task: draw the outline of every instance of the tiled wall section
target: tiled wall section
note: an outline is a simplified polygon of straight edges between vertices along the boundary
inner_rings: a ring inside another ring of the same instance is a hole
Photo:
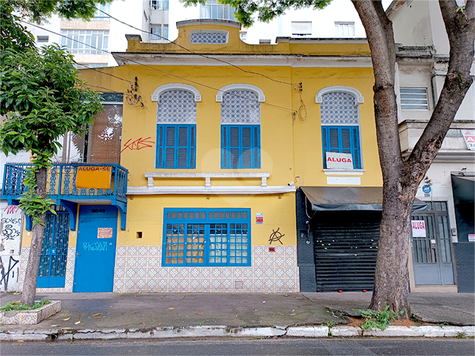
[[[252,266],[248,267],[161,267],[161,261],[162,253],[161,246],[117,246],[114,282],[114,292],[119,293],[146,292],[230,292],[234,293],[245,292],[299,292],[299,276],[295,246],[275,246],[275,252],[269,252],[269,246],[252,246]],[[66,274],[66,283],[64,288],[38,288],[37,293],[66,292],[72,292],[75,257],[75,247],[69,247]],[[29,247],[23,247],[21,255],[19,281],[19,287],[22,291],[29,251]]]
[[[65,288],[37,288],[37,293],[67,292],[72,292],[73,286],[73,280],[76,251],[76,247],[68,247],[68,252],[66,269],[66,273]],[[20,267],[19,276],[19,291],[23,290],[23,286],[25,275],[26,268],[30,249],[29,247],[23,247],[21,251]]]
[[[296,246],[275,246],[275,252],[269,252],[269,245],[265,246],[252,246],[252,266],[248,267],[161,267],[161,261],[162,253],[161,246],[117,246],[115,271],[114,292],[119,293],[146,292],[226,292],[230,293],[249,292],[299,292],[299,277],[297,263]]]

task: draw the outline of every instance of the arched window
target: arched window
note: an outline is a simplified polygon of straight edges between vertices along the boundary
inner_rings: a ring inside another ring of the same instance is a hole
[[[221,168],[260,168],[260,102],[265,100],[263,92],[259,88],[249,85],[244,84],[227,86],[221,89],[217,96],[217,101],[221,101]]]
[[[360,129],[359,103],[363,103],[363,98],[359,92],[355,89],[347,87],[329,87],[321,90],[317,95],[316,102],[321,104],[322,145],[324,168],[362,169],[361,156]]]
[[[157,102],[156,168],[161,168],[174,169],[181,168],[190,169],[196,167],[196,101],[202,100],[198,90],[188,85],[180,84],[169,84],[157,88],[152,96],[152,100]]]

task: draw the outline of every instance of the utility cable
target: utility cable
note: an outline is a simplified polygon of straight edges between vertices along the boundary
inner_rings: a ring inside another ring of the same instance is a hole
[[[222,90],[214,87],[179,76],[159,69],[139,62],[129,58],[120,56],[116,52],[114,55],[116,57],[150,69],[191,83],[214,90],[221,92]],[[89,47],[93,49],[101,51],[112,55],[110,51],[102,49],[97,48],[88,44],[67,36],[45,28],[35,24],[33,24],[23,20],[19,21],[54,34],[71,40]],[[294,110],[283,107],[273,104],[262,102],[261,104],[276,108],[280,110],[286,111],[294,113]],[[242,98],[244,97],[234,94],[228,94],[237,97]],[[119,79],[126,81],[130,83],[130,81],[119,77]],[[97,72],[105,73],[101,71]]]
[[[277,80],[258,72],[249,71],[242,68],[238,66],[224,60],[214,57],[209,56],[195,52],[183,46],[169,40],[161,35],[153,34],[155,36],[159,37],[163,40],[168,41],[168,43],[179,47],[188,52],[201,57],[221,62],[233,67],[245,73],[258,75],[275,82],[283,84],[290,85],[295,89],[298,88],[298,84]],[[142,29],[136,27],[114,17],[100,9],[96,8],[99,11],[108,16],[114,20],[125,25],[141,32],[149,34],[149,32]]]

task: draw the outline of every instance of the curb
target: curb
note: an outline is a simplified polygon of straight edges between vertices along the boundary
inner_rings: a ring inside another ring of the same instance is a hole
[[[217,326],[168,327],[136,328],[81,329],[73,330],[59,328],[55,329],[6,331],[0,331],[0,341],[52,341],[97,340],[124,339],[157,339],[183,337],[299,337],[311,338],[346,337],[424,337],[428,338],[443,337],[475,337],[475,326],[418,326],[414,327],[390,326],[385,330],[363,330],[359,327],[343,326],[337,326],[330,328],[326,326],[295,326],[285,327],[281,326],[261,327],[231,327]]]

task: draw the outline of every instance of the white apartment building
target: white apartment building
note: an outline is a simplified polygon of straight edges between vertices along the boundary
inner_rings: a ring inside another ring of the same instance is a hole
[[[37,26],[31,25],[27,26],[34,36],[38,46],[47,44],[58,43],[67,48],[74,56],[77,63],[90,68],[118,65],[109,52],[124,51],[127,46],[126,34],[142,34],[141,29],[148,28],[149,24],[145,9],[149,7],[149,0],[117,0],[110,4],[96,6],[99,10],[91,21],[73,20],[66,20],[54,15],[47,22]],[[106,13],[126,23],[119,22],[106,15]],[[127,25],[127,24],[134,26],[137,30]]]
[[[89,68],[118,65],[108,52],[123,51],[127,48],[126,34],[140,34],[143,42],[166,42],[175,40],[179,34],[175,22],[196,19],[217,19],[234,21],[234,10],[228,5],[218,4],[216,0],[210,0],[206,4],[187,7],[178,0],[115,0],[111,4],[99,5],[96,15],[91,21],[67,20],[54,16],[38,27],[32,25],[28,27],[33,34],[39,46],[54,43],[58,43],[65,47],[75,56],[75,60],[84,67]],[[302,9],[298,10],[288,10],[286,14],[268,23],[257,22],[251,27],[241,29],[241,39],[250,44],[268,43],[273,45],[278,37],[310,38],[365,38],[364,29],[350,0],[335,0],[323,10]]]
[[[473,275],[475,243],[474,218],[475,153],[475,105],[475,88],[473,84],[465,97],[448,132],[440,150],[418,190],[417,197],[428,203],[427,208],[413,215],[413,220],[425,220],[425,236],[412,236],[412,252],[415,281],[411,291],[444,291],[475,292]],[[398,98],[400,139],[403,153],[409,155],[426,126],[431,116],[445,81],[449,57],[449,44],[438,2],[425,0],[398,0],[392,2],[387,12],[389,17],[393,22],[395,40],[398,44],[396,79],[396,91]],[[475,65],[472,65],[472,76],[475,76]]]

